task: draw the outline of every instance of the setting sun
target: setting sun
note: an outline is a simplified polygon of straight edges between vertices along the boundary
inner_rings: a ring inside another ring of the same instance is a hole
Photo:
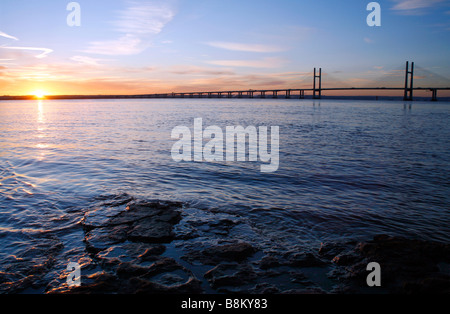
[[[45,97],[48,94],[44,91],[40,90],[37,90],[33,92],[33,94],[36,98],[40,98],[40,99]]]

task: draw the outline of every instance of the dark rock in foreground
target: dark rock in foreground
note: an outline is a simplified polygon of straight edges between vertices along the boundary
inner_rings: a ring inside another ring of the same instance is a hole
[[[159,202],[153,202],[133,203],[127,206],[126,210],[112,217],[107,221],[100,225],[95,225],[90,223],[89,219],[85,217],[83,224],[87,232],[85,239],[88,250],[95,253],[108,248],[109,246],[127,241],[149,243],[168,243],[172,241],[174,236],[173,227],[180,221],[181,217],[179,210],[182,204],[174,202]]]
[[[86,249],[91,255],[95,264],[87,266],[93,268],[99,267],[102,269],[91,275],[80,277],[83,284],[79,287],[68,287],[67,285],[51,290],[51,293],[73,293],[77,294],[106,293],[144,293],[148,294],[197,293],[202,293],[201,283],[191,271],[182,266],[174,258],[160,256],[166,251],[164,244],[169,243],[174,239],[173,227],[181,220],[180,210],[183,203],[154,201],[156,202],[131,202],[126,209],[111,216],[109,212],[87,212],[83,221]]]
[[[236,243],[222,245],[212,246],[201,251],[192,251],[185,255],[183,258],[188,261],[198,261],[204,265],[216,265],[222,262],[241,262],[245,260],[256,252],[256,250],[253,246],[248,243],[242,242],[238,242]]]
[[[208,212],[206,219],[203,212],[195,211],[197,219],[182,219],[181,212],[184,204],[176,202],[142,202],[130,201],[126,207],[118,199],[111,207],[106,206],[87,211],[82,222],[84,233],[85,253],[80,287],[68,287],[65,281],[67,273],[62,274],[60,280],[48,285],[45,292],[91,294],[106,293],[117,294],[198,294],[202,293],[313,294],[331,293],[342,294],[374,293],[423,294],[450,293],[450,244],[439,243],[386,236],[376,236],[372,241],[359,242],[324,243],[318,250],[310,252],[303,251],[301,247],[285,250],[274,245],[265,250],[257,241],[242,240],[243,221],[237,217],[225,216],[220,213]],[[43,243],[30,253],[39,254],[40,268],[21,262],[4,273],[0,273],[0,283],[14,277],[13,272],[26,265],[25,277],[7,289],[20,292],[36,284],[45,285],[45,281],[37,278],[50,272],[61,249],[61,243],[52,238],[45,238]],[[368,275],[367,266],[371,261],[381,265],[381,287],[368,287],[366,280]],[[217,221],[224,222],[224,226],[218,226]]]
[[[441,243],[407,239],[400,237],[392,237],[384,235],[376,236],[372,241],[359,243],[351,249],[340,253],[332,258],[335,268],[329,275],[346,285],[345,289],[348,293],[369,292],[376,292],[377,288],[372,288],[368,292],[366,281],[368,273],[366,268],[369,263],[375,262],[381,265],[382,286],[378,289],[385,293],[408,294],[424,293],[429,294],[450,294],[450,245]],[[330,257],[329,252],[337,253],[332,246],[321,247],[321,255]]]

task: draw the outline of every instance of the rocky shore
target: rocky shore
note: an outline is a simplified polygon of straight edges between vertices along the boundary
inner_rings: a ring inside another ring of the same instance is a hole
[[[238,217],[217,212],[205,213],[202,219],[184,219],[185,203],[161,201],[139,201],[128,199],[87,210],[80,221],[84,238],[85,252],[78,261],[81,266],[81,287],[70,287],[64,282],[69,272],[60,270],[58,280],[50,280],[50,273],[55,271],[55,262],[62,249],[61,244],[56,238],[49,237],[33,249],[43,257],[39,265],[17,261],[11,265],[11,269],[0,273],[0,293],[26,293],[33,289],[42,289],[42,293],[99,294],[110,293],[177,294],[222,293],[277,294],[309,293],[320,294],[396,293],[403,294],[428,293],[450,293],[450,245],[383,235],[379,235],[370,240],[362,242],[324,243],[311,252],[270,250],[263,249],[256,243],[249,243],[232,236],[245,229]],[[365,267],[371,262],[380,263],[382,270],[382,287],[369,288],[366,283],[368,272]],[[21,277],[14,277],[13,272],[21,271]],[[215,241],[196,241],[201,238]]]

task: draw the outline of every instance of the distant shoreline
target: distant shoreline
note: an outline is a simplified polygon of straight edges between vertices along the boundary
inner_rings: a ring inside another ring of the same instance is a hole
[[[265,99],[269,100],[273,99],[314,99],[311,95],[300,98],[297,94],[287,98],[283,95],[262,97],[257,96],[253,98],[243,94],[242,97],[235,96],[231,98],[225,97],[218,97],[216,94],[210,97],[204,96],[200,97],[196,95],[192,97],[188,95],[184,97],[176,96],[157,95],[151,94],[153,95],[56,95],[46,96],[43,98],[39,98],[30,95],[24,96],[0,96],[0,101],[23,100],[85,100],[108,99]],[[331,99],[338,100],[357,100],[380,101],[404,101],[403,97],[399,96],[323,96],[322,94],[321,99],[315,99],[316,100],[324,100]],[[414,101],[428,101],[432,102],[431,97],[414,97]],[[450,97],[438,97],[437,102],[450,102]]]

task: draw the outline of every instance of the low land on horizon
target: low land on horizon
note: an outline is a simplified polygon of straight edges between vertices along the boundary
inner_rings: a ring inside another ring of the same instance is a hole
[[[299,95],[292,95],[288,97],[282,94],[274,97],[271,95],[266,95],[266,97],[262,97],[259,95],[252,97],[244,94],[241,98],[235,95],[230,98],[225,95],[221,96],[213,95],[209,98],[208,95],[198,96],[199,95],[190,96],[191,93],[185,93],[185,96],[179,96],[179,92],[177,96],[173,96],[170,94],[159,94],[137,95],[48,95],[44,97],[37,97],[33,95],[13,96],[5,95],[0,97],[0,101],[11,100],[71,100],[94,99],[241,99],[239,98],[247,99],[251,98],[256,99],[314,99],[312,95],[306,95],[303,97],[299,97]],[[379,100],[404,101],[403,96],[395,95],[390,96],[386,95],[322,95],[320,99],[337,99],[360,100]],[[430,96],[415,96],[414,101],[431,101],[432,97]],[[450,97],[441,97],[437,96],[437,101],[442,102],[450,102]]]

